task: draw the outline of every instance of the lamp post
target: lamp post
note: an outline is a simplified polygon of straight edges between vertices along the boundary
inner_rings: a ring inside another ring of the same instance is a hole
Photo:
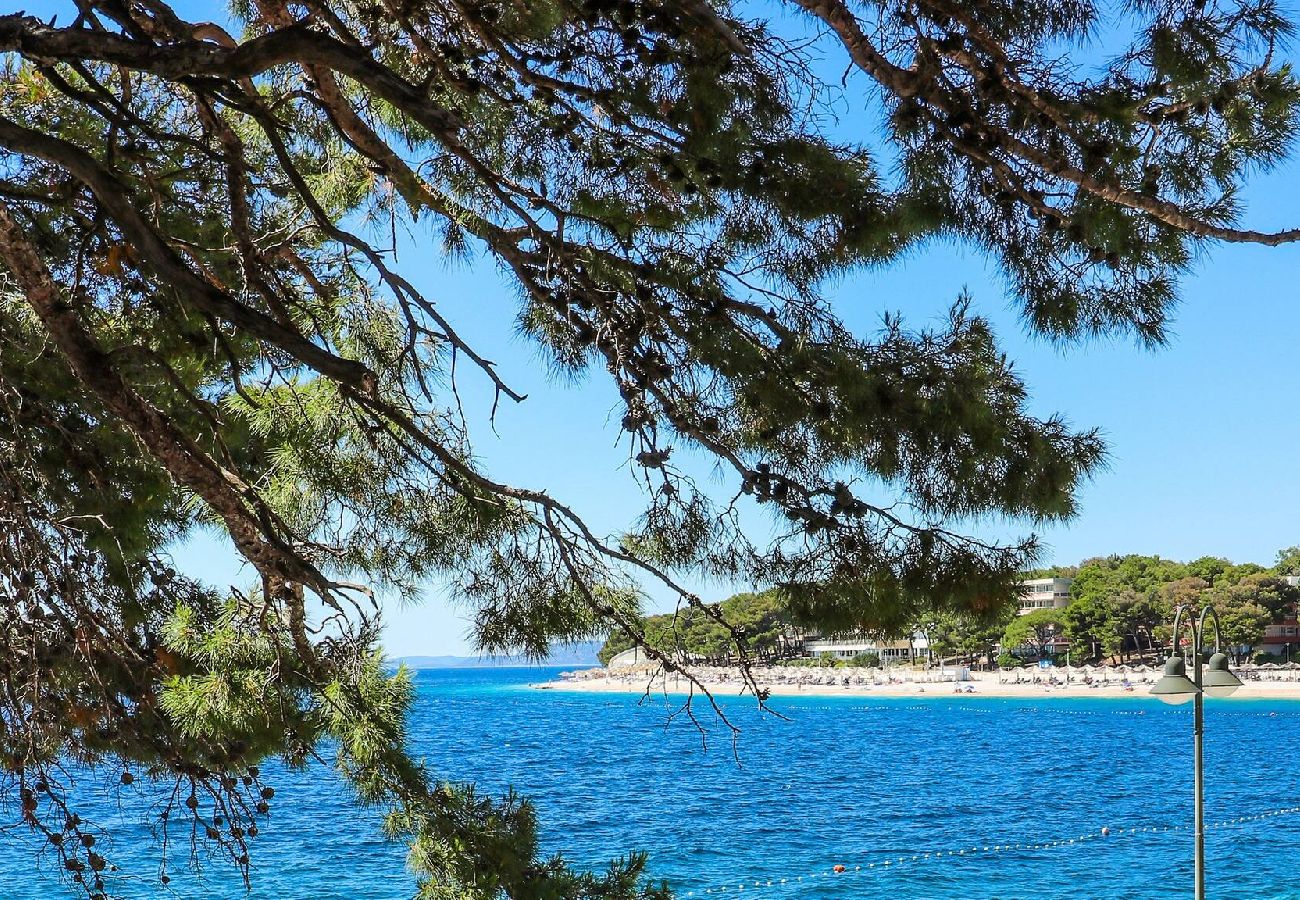
[[[1170,656],[1166,662],[1163,676],[1149,692],[1167,704],[1180,704],[1192,699],[1194,706],[1194,900],[1205,900],[1204,870],[1203,701],[1206,693],[1214,697],[1229,697],[1242,683],[1229,669],[1227,656],[1220,649],[1220,628],[1216,613],[1208,606],[1198,609],[1189,605],[1176,607]],[[1184,620],[1184,612],[1192,640],[1191,645],[1194,679],[1187,678],[1185,661],[1180,651],[1180,625]],[[1206,664],[1203,660],[1205,629],[1207,618],[1214,623],[1214,652]]]

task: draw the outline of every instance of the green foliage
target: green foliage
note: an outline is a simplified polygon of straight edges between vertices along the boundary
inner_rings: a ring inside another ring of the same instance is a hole
[[[1223,584],[1215,589],[1225,606],[1252,605],[1261,607],[1273,620],[1293,611],[1300,600],[1300,585],[1292,585],[1281,577],[1260,573],[1249,575],[1234,583]]]
[[[745,592],[734,595],[709,608],[689,606],[676,613],[647,616],[640,620],[632,633],[625,629],[611,632],[598,654],[601,663],[606,664],[616,654],[637,645],[634,634],[640,633],[645,644],[676,659],[703,661],[721,661],[735,656],[739,649],[751,657],[768,658],[778,653],[782,647],[781,639],[790,626],[791,618],[784,606],[779,592],[769,590],[762,592]]]
[[[1281,576],[1290,575],[1300,575],[1300,545],[1280,550],[1277,554],[1275,564],[1272,570],[1274,574]]]
[[[1005,650],[1025,649],[1032,655],[1041,657],[1047,655],[1050,643],[1065,632],[1065,622],[1064,609],[1040,609],[1015,617],[1005,628],[1001,643]]]
[[[1113,596],[1125,590],[1144,593],[1158,586],[1187,576],[1187,570],[1183,564],[1155,557],[1131,554],[1086,560],[1078,568],[1071,587],[1071,593],[1074,600]]]
[[[919,628],[927,635],[932,650],[941,658],[956,656],[972,661],[982,656],[990,667],[994,664],[994,651],[1000,646],[1004,631],[1016,614],[1016,601],[1012,600],[979,617],[967,614],[940,613],[929,616],[919,624]]]
[[[1224,647],[1233,657],[1238,657],[1258,645],[1263,639],[1266,627],[1274,620],[1268,610],[1258,604],[1234,602],[1225,598],[1214,604]]]
[[[1100,595],[1093,590],[1086,595],[1075,599],[1063,610],[1062,617],[1065,637],[1070,643],[1073,661],[1082,664],[1095,661],[1115,647],[1119,636],[1117,612],[1118,601],[1114,598]]]
[[[623,632],[614,632],[607,637],[604,643],[597,653],[597,658],[601,665],[608,666],[611,661],[617,655],[638,645],[633,637]]]
[[[1259,644],[1267,625],[1295,608],[1300,589],[1253,563],[1235,564],[1222,558],[1206,557],[1186,563],[1134,555],[1090,560],[1080,566],[1072,587],[1073,602],[1064,610],[1065,629],[1076,661],[1110,658],[1167,645],[1174,607],[1180,604],[1212,605],[1222,622],[1224,643],[1232,647],[1249,647]]]
[[[849,667],[871,668],[876,668],[880,667],[881,661],[879,655],[873,652],[863,652],[857,654],[846,662]]]

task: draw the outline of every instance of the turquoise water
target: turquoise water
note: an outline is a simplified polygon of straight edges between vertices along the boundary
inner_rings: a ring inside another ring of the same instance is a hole
[[[741,896],[761,900],[804,898],[1103,898],[1154,900],[1191,893],[1191,716],[1144,698],[1011,700],[964,696],[917,699],[777,697],[772,706],[787,719],[759,715],[745,699],[724,703],[743,730],[734,747],[724,730],[712,730],[707,751],[696,729],[661,700],[638,703],[638,696],[537,691],[526,686],[554,672],[493,669],[419,672],[419,701],[412,728],[417,751],[434,771],[498,792],[511,785],[537,802],[545,848],[594,867],[632,848],[649,851],[652,874],[671,880],[681,897]],[[201,875],[174,875],[167,891],[155,879],[157,855],[132,852],[122,837],[104,849],[124,870],[109,884],[120,896],[268,900],[396,900],[410,896],[412,881],[402,870],[402,850],[377,838],[373,816],[355,811],[328,771],[291,776],[267,766],[264,773],[277,790],[275,810],[254,845],[251,891],[221,863],[201,861]],[[1300,803],[1300,702],[1212,701],[1206,706],[1207,822],[1233,821],[1207,831],[1208,896],[1230,900],[1300,898],[1294,864],[1300,849],[1300,813],[1236,821]],[[52,857],[34,863],[21,832],[0,832],[0,900],[32,900],[75,895],[57,879]],[[106,794],[93,805],[96,819],[140,838],[147,786],[138,781],[128,792]]]

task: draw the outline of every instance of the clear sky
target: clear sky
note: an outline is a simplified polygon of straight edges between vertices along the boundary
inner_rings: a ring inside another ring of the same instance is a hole
[[[1151,351],[1123,341],[1091,341],[1060,347],[1029,335],[989,264],[977,254],[949,244],[935,244],[886,269],[859,273],[832,289],[838,311],[859,334],[877,328],[883,311],[900,311],[912,322],[934,321],[964,288],[973,295],[975,309],[993,321],[1006,350],[1031,388],[1033,410],[1042,416],[1061,411],[1077,426],[1102,428],[1111,450],[1110,465],[1081,490],[1081,513],[1073,522],[1040,531],[1049,547],[1043,563],[1070,564],[1098,554],[1142,552],[1183,560],[1207,555],[1269,563],[1279,548],[1300,543],[1300,482],[1295,473],[1300,440],[1300,295],[1300,247],[1211,246],[1186,281],[1167,348]],[[572,503],[602,531],[615,531],[629,523],[641,507],[626,467],[626,448],[617,446],[616,398],[599,371],[575,384],[548,378],[535,348],[513,334],[514,293],[489,264],[449,267],[431,254],[409,251],[405,263],[459,319],[468,337],[486,346],[508,380],[530,394],[522,405],[502,405],[494,431],[487,426],[483,394],[468,380],[478,453],[496,477],[545,488]],[[422,605],[387,611],[386,646],[393,655],[467,653],[465,614],[449,605],[440,587],[432,584]],[[1300,218],[1300,162],[1259,179],[1247,194],[1254,227],[1279,228]],[[718,599],[728,593],[726,586],[712,587]]]
[[[1111,450],[1110,465],[1082,489],[1080,514],[1073,522],[1041,531],[1049,547],[1043,562],[1069,564],[1099,554],[1142,552],[1183,560],[1209,554],[1268,564],[1279,548],[1300,543],[1300,480],[1295,475],[1300,436],[1300,295],[1300,247],[1212,246],[1186,281],[1169,346],[1150,352],[1127,342],[1088,342],[1060,347],[1029,336],[994,274],[981,256],[950,245],[935,245],[888,269],[858,274],[834,288],[837,311],[859,332],[873,330],[885,310],[899,310],[915,323],[937,318],[962,289],[970,290],[977,311],[993,320],[1006,350],[1031,388],[1035,413],[1064,413],[1076,426],[1101,427]],[[617,437],[614,397],[598,373],[576,385],[538,378],[538,356],[525,342],[508,337],[514,295],[488,268],[448,271],[433,261],[417,267],[452,307],[473,312],[473,331],[502,349],[495,355],[505,374],[530,392],[524,405],[501,408],[495,436],[480,420],[477,440],[482,459],[498,476],[542,486],[571,501],[603,530],[616,530],[640,509]],[[388,612],[387,647],[394,654],[465,652],[466,624],[434,586],[421,606]],[[1293,164],[1257,182],[1248,195],[1255,227],[1281,227],[1300,218],[1300,165]]]
[[[1042,562],[1068,564],[1095,555],[1141,551],[1183,560],[1209,554],[1267,563],[1281,547],[1300,543],[1300,481],[1295,474],[1300,435],[1300,296],[1300,247],[1211,246],[1185,281],[1169,347],[1152,352],[1124,342],[1088,342],[1060,348],[1029,336],[986,260],[952,245],[934,244],[883,270],[856,274],[831,290],[838,311],[859,334],[876,328],[884,311],[898,311],[916,325],[936,319],[964,288],[973,295],[975,310],[992,320],[1005,348],[1031,389],[1036,414],[1064,413],[1077,426],[1102,428],[1111,449],[1111,465],[1083,488],[1078,519],[1041,533],[1050,547]],[[468,375],[464,385],[479,455],[497,478],[547,489],[585,513],[598,531],[614,532],[629,524],[641,505],[626,468],[626,447],[618,447],[615,395],[598,372],[576,385],[549,379],[535,349],[514,335],[515,294],[490,263],[447,265],[433,241],[418,233],[404,242],[401,269],[443,305],[467,337],[498,363],[507,380],[530,395],[525,404],[501,406],[494,431],[487,424],[484,386]],[[430,585],[422,605],[386,611],[386,647],[392,655],[467,653],[465,611],[450,608],[439,585]],[[1293,163],[1252,183],[1245,196],[1249,226],[1265,230],[1300,225],[1300,162]],[[188,570],[226,584],[237,572],[226,547],[208,536],[177,549],[177,561]],[[843,128],[874,128],[876,122],[847,113]],[[37,13],[58,9],[62,3],[36,2]],[[725,596],[725,586],[713,586],[705,596]]]

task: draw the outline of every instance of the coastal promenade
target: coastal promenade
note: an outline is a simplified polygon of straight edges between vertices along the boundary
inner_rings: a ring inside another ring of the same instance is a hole
[[[795,667],[765,667],[752,670],[758,685],[775,696],[857,696],[912,697],[966,694],[996,697],[1144,697],[1159,676],[1158,672],[1070,669],[1028,669],[971,673],[959,682],[952,670],[892,670],[889,674],[873,669]],[[562,673],[559,679],[534,685],[538,689],[590,692],[639,693],[689,693],[692,685],[677,673],[666,677],[663,672],[646,664],[610,670],[595,668]],[[1253,672],[1248,669],[1243,672],[1244,684],[1231,699],[1300,699],[1300,672],[1283,670]],[[736,668],[698,667],[692,670],[709,692],[720,696],[740,694],[749,691]]]

